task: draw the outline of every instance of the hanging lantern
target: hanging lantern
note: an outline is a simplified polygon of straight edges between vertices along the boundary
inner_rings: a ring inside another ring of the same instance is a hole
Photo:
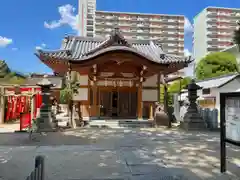
[[[121,88],[123,84],[121,80],[120,80],[119,85]]]
[[[14,89],[15,95],[20,95],[21,93],[21,91],[20,87],[21,86],[15,85]]]
[[[132,87],[132,81],[130,79],[129,84],[129,86]]]

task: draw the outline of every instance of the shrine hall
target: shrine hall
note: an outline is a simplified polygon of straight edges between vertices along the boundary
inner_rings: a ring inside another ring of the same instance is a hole
[[[123,119],[141,119],[145,118],[149,119],[153,119],[154,104],[160,100],[160,85],[162,77],[164,77],[186,67],[193,60],[180,56],[165,54],[160,40],[135,40],[125,39],[121,34],[120,30],[116,28],[111,35],[105,38],[95,37],[67,36],[63,39],[60,50],[38,50],[36,54],[42,62],[52,69],[56,73],[62,75],[66,75],[67,79],[71,79],[71,72],[75,71],[79,73],[79,93],[74,96],[74,101],[80,101],[80,109],[83,120],[88,120],[96,118]]]

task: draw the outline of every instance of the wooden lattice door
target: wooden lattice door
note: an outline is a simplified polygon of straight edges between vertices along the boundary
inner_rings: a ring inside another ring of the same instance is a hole
[[[136,117],[137,105],[137,96],[136,92],[123,92],[125,91],[121,92],[120,90],[119,95],[119,117],[130,118],[134,118]]]
[[[100,91],[99,95],[100,109],[100,116],[103,117],[111,117],[112,109],[112,92],[108,91]]]

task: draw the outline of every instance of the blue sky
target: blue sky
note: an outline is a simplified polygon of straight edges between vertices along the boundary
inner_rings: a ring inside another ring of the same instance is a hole
[[[40,73],[51,72],[51,70],[41,63],[34,54],[36,48],[57,49],[61,46],[61,41],[65,34],[72,34],[76,33],[76,19],[78,3],[78,0],[43,0],[39,1],[35,0],[1,0],[0,21],[0,59],[5,60],[12,69],[26,73],[36,72]],[[168,14],[177,14],[184,15],[192,24],[193,17],[206,7],[210,6],[229,7],[240,8],[240,1],[238,0],[187,0],[169,0],[165,1],[161,0],[97,0],[97,10],[117,11],[151,13]],[[191,31],[188,31],[185,42],[185,48],[191,51],[192,46]]]

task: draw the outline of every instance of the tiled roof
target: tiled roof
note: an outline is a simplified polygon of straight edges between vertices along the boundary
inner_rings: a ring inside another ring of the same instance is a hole
[[[42,55],[42,56],[62,59],[71,60],[86,60],[94,57],[101,54],[112,51],[126,51],[134,53],[144,57],[149,60],[162,64],[179,63],[189,63],[193,60],[180,56],[170,55],[163,52],[162,46],[159,41],[155,40],[127,40],[119,34],[113,33],[110,37],[106,38],[97,38],[74,36],[68,36],[64,38],[61,50],[51,51],[42,50],[38,50],[38,55]]]
[[[204,89],[209,88],[220,87],[225,84],[237,77],[240,74],[236,73],[234,74],[226,75],[215,78],[213,78],[201,81],[196,82],[197,84],[198,85]]]
[[[63,86],[63,78],[61,77],[47,77],[47,78],[51,83],[55,85],[56,86],[52,88],[54,89],[61,89]],[[27,85],[31,85],[34,86],[38,84],[43,78],[44,77],[28,77],[26,80],[25,84]]]

